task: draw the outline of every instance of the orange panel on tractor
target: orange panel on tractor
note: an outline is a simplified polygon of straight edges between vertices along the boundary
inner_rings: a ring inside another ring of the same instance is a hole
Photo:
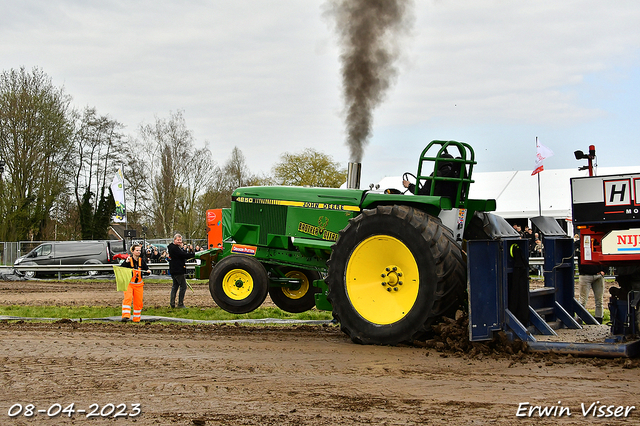
[[[222,222],[222,209],[211,209],[206,211],[206,218],[208,230],[208,248],[222,248],[222,238],[223,234],[222,229],[223,229]]]

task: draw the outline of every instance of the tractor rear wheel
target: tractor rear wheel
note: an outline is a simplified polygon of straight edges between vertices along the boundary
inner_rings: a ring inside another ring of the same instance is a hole
[[[342,230],[329,260],[327,283],[329,288],[328,299],[332,305],[334,318],[341,324],[341,328],[355,343],[370,344],[396,344],[423,338],[433,323],[441,316],[452,316],[458,307],[466,286],[466,268],[460,247],[455,242],[450,231],[438,219],[412,207],[395,205],[365,210]]]
[[[216,264],[210,275],[209,284],[210,293],[217,305],[228,312],[236,314],[246,313],[257,309],[265,300],[268,289],[268,280],[267,273],[263,265],[253,257],[241,255],[233,255],[225,258]]]
[[[293,268],[282,268],[281,271],[286,277],[300,280],[300,286],[295,288],[283,287],[269,287],[269,295],[276,306],[285,311],[293,313],[298,313],[307,311],[315,306],[315,299],[314,294],[319,292],[319,288],[313,286],[313,281],[320,279],[319,273],[312,270],[305,270]]]

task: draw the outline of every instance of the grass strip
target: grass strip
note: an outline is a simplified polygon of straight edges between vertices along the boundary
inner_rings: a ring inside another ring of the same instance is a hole
[[[314,310],[295,314],[286,312],[276,307],[259,308],[249,313],[243,314],[231,314],[219,308],[198,308],[174,309],[162,307],[143,308],[142,314],[149,316],[160,316],[198,320],[221,320],[230,321],[240,319],[261,319],[265,318],[311,320],[332,320],[331,312]],[[94,306],[64,307],[48,306],[12,306],[0,306],[0,315],[35,318],[67,318],[71,319],[84,318],[101,318],[121,315],[121,308]]]

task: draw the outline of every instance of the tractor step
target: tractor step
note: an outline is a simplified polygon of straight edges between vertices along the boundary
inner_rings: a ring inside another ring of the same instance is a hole
[[[553,287],[544,287],[535,289],[529,291],[530,298],[537,297],[542,297],[550,295],[554,295],[556,293],[556,289]]]
[[[545,308],[540,308],[534,310],[541,316],[541,317],[554,314],[554,307],[547,307]]]

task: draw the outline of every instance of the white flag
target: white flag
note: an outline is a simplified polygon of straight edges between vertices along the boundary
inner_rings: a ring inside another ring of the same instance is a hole
[[[112,181],[111,188],[114,198],[116,206],[116,214],[115,212],[114,222],[126,222],[126,208],[125,204],[124,181],[122,169],[123,168],[119,168],[117,172]]]
[[[544,170],[543,163],[543,159],[553,156],[553,151],[541,144],[536,140],[536,151],[535,168],[533,172],[532,171],[532,176]]]

